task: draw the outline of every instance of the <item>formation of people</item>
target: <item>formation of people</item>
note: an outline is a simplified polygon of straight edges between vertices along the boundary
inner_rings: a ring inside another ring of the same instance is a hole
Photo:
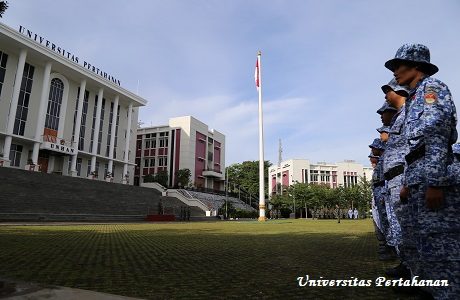
[[[396,292],[417,293],[420,297],[428,299],[460,299],[460,146],[457,142],[457,118],[455,105],[447,84],[431,76],[438,72],[438,67],[430,62],[430,51],[426,46],[419,44],[405,44],[397,50],[395,57],[385,62],[385,67],[391,71],[393,76],[390,82],[381,87],[385,97],[385,103],[377,111],[382,121],[382,127],[378,128],[379,135],[369,146],[371,150],[369,158],[374,169],[372,178],[373,186],[372,212],[377,236],[380,242],[379,252],[381,260],[399,259],[400,264],[386,271],[386,275],[396,278],[426,280],[448,280],[449,286],[405,287],[395,287]]]

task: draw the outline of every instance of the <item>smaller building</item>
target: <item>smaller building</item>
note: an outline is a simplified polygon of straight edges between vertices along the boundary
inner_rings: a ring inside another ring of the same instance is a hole
[[[204,123],[190,116],[186,116],[169,119],[168,125],[139,128],[137,132],[134,185],[140,185],[143,181],[143,177],[149,174],[156,174],[160,171],[168,171],[168,186],[173,187],[178,185],[176,173],[181,169],[189,169],[191,172],[191,185],[197,188],[203,188],[217,190],[224,190],[225,152],[225,136],[216,130],[211,129]]]
[[[351,160],[345,160],[345,161],[333,164],[334,163],[319,162],[315,164],[305,159],[292,159],[281,162],[280,166],[275,165],[269,168],[269,188],[270,194],[276,193],[277,186],[289,186],[297,182],[302,183],[324,184],[328,185],[332,188],[336,188],[340,186],[348,187],[357,184],[360,177],[370,180],[372,177],[372,168],[366,167]]]

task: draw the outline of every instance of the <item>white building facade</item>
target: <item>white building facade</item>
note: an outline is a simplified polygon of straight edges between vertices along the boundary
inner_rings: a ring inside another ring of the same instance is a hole
[[[191,183],[193,187],[217,190],[224,190],[225,152],[225,135],[214,129],[209,129],[208,125],[190,116],[186,116],[169,119],[168,125],[140,128],[137,131],[136,156],[135,185],[138,185],[143,182],[143,176],[150,174],[155,174],[159,171],[168,171],[169,181],[168,185],[171,187],[177,186],[177,181],[176,174],[179,169],[189,169],[191,172]]]
[[[292,159],[281,162],[280,166],[273,166],[269,168],[269,191],[270,195],[275,194],[277,186],[289,186],[297,182],[301,183],[324,184],[334,188],[340,186],[349,187],[358,183],[360,176],[370,181],[372,177],[372,168],[366,167],[351,160],[346,161],[333,164],[324,162],[312,163],[308,160],[304,159]]]
[[[146,105],[147,101],[121,87],[119,80],[97,68],[29,29],[20,26],[17,31],[0,23],[0,167],[25,168],[29,170],[117,182],[133,183],[136,130],[139,107]]]

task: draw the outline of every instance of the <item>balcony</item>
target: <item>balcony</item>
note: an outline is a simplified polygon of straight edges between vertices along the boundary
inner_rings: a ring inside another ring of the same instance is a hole
[[[204,169],[202,173],[204,177],[211,177],[221,179],[223,180],[224,178],[224,176],[222,172],[214,170],[215,169]]]

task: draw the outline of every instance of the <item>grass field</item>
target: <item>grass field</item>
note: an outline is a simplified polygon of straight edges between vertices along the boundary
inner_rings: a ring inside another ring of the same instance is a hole
[[[353,277],[373,280],[382,275],[386,265],[379,261],[376,253],[377,243],[370,220],[344,220],[339,224],[334,220],[282,220],[263,222],[213,222],[134,224],[35,226],[0,226],[0,277],[99,291],[128,296],[152,299],[214,299],[218,298],[315,299],[397,299],[391,288],[377,287],[299,287],[297,277],[308,275],[315,279],[349,279]]]

